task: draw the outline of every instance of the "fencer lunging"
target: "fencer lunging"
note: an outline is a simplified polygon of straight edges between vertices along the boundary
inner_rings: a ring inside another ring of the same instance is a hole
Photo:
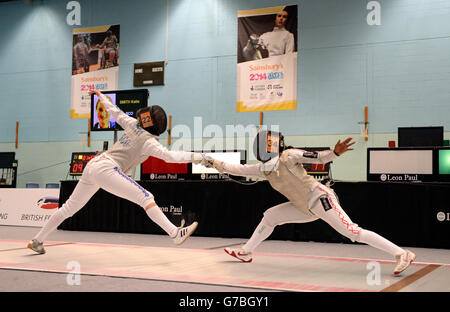
[[[134,168],[151,156],[159,158],[172,163],[200,163],[203,155],[198,153],[179,151],[170,151],[159,143],[159,135],[165,131],[167,126],[167,120],[165,112],[161,107],[156,105],[139,109],[136,114],[138,119],[130,117],[109,101],[100,91],[96,90],[89,93],[96,93],[107,110],[124,130],[123,134],[113,147],[92,159],[87,165],[71,196],[49,220],[30,242],[27,247],[41,254],[45,253],[43,243],[48,235],[53,231],[67,218],[73,215],[82,208],[97,191],[101,188],[119,197],[124,198],[144,208],[149,218],[157,224],[173,239],[174,243],[178,245],[184,242],[195,230],[198,223],[194,221],[191,225],[184,227],[184,221],[180,228],[171,223],[158,206],[153,195],[129,177],[125,173]]]
[[[305,223],[320,219],[324,220],[338,232],[353,241],[364,243],[388,253],[395,257],[397,261],[393,274],[398,274],[406,269],[415,258],[415,254],[408,250],[404,250],[378,234],[360,227],[352,221],[342,208],[333,190],[319,182],[306,172],[302,163],[328,163],[349,150],[354,143],[348,138],[342,142],[338,141],[333,150],[316,152],[310,152],[285,146],[283,136],[278,132],[264,130],[259,132],[254,143],[254,151],[256,158],[261,162],[251,165],[243,165],[226,163],[209,157],[204,160],[203,164],[208,167],[214,167],[220,172],[234,175],[267,179],[272,187],[286,197],[289,201],[266,210],[262,219],[249,240],[242,246],[238,248],[225,248],[225,252],[244,262],[251,262],[253,258],[252,253],[258,245],[270,236],[276,226],[288,223]]]

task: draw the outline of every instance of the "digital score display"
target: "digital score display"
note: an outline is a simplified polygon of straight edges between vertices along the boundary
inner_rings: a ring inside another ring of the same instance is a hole
[[[308,174],[315,175],[329,175],[330,163],[322,164],[313,164],[307,163],[309,164],[303,164],[304,169],[306,170]]]
[[[73,152],[72,155],[70,166],[70,170],[69,174],[72,176],[77,176],[82,175],[83,172],[88,162],[98,154],[95,152]]]
[[[329,163],[324,164],[304,163],[302,164],[307,173],[307,174],[312,175],[317,178],[322,177],[329,176],[330,172],[330,164],[333,162],[329,162]],[[328,147],[298,147],[299,149],[304,150],[310,152],[317,152],[329,150],[331,149]]]

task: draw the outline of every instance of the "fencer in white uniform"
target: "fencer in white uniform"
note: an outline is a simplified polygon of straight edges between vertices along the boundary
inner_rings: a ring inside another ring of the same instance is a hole
[[[261,36],[254,34],[251,35],[246,45],[243,49],[243,54],[248,61],[253,60],[262,59],[263,57],[260,50],[267,50],[269,57],[291,53],[295,51],[295,44],[294,35],[285,28],[288,17],[288,12],[284,9],[277,13],[275,20],[275,25],[272,31],[263,33]]]
[[[43,243],[48,235],[53,231],[66,219],[84,207],[91,197],[101,188],[112,194],[130,201],[144,208],[149,218],[161,227],[174,241],[178,245],[184,242],[193,232],[197,226],[197,221],[186,227],[177,227],[171,223],[158,206],[153,195],[129,177],[126,173],[144,161],[150,156],[156,157],[170,163],[200,163],[203,155],[198,153],[179,151],[170,151],[159,143],[159,135],[165,131],[167,126],[167,119],[164,110],[159,106],[155,105],[138,110],[137,119],[130,117],[109,101],[100,91],[96,90],[89,93],[96,93],[107,110],[116,120],[119,125],[124,129],[124,133],[111,149],[104,152],[92,159],[86,166],[84,171],[73,192],[69,198],[48,221],[30,242],[27,247],[41,254],[45,253]]]
[[[270,208],[266,210],[262,219],[249,240],[242,246],[238,248],[225,248],[225,252],[244,262],[251,262],[253,258],[252,253],[260,243],[270,236],[276,226],[288,223],[304,223],[322,219],[338,232],[353,241],[364,243],[389,253],[396,258],[397,264],[394,270],[394,274],[398,274],[406,269],[415,258],[415,254],[408,250],[404,250],[376,233],[362,228],[355,224],[343,210],[333,190],[319,182],[306,172],[302,164],[307,163],[319,164],[328,163],[352,148],[349,147],[355,143],[349,138],[343,141],[338,141],[333,150],[314,152],[310,152],[293,148],[285,148],[283,136],[279,132],[269,131],[260,131],[257,136],[254,143],[254,150],[258,160],[263,161],[257,164],[247,165],[232,164],[217,160],[208,157],[203,165],[215,168],[220,172],[240,176],[267,179],[271,186],[286,197],[289,201]]]
[[[259,38],[259,44],[267,49],[269,53],[269,57],[279,55],[281,55],[294,52],[295,43],[294,42],[294,38],[293,34],[288,31],[283,27],[274,27],[273,31],[262,34]]]

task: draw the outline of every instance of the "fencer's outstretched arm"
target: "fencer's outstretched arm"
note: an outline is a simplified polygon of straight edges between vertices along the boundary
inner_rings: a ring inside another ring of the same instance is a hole
[[[196,163],[200,163],[203,158],[202,154],[182,151],[171,151],[159,143],[156,137],[145,141],[142,151],[147,156],[152,156],[163,160],[170,163],[188,163],[192,162]],[[125,130],[130,129],[132,130],[137,128],[137,120],[134,118],[127,115],[115,105],[103,94],[98,90],[89,91],[89,94],[96,93],[107,110],[116,120],[119,125]]]
[[[209,158],[209,161],[213,163],[212,167],[216,169],[221,173],[227,173],[233,175],[254,178],[265,178],[265,176],[261,170],[260,164],[245,165],[228,163],[214,159]]]
[[[342,142],[339,140],[335,146],[333,151],[329,150],[323,151],[316,151],[312,152],[299,149],[291,149],[287,150],[288,154],[288,158],[291,163],[313,163],[322,164],[327,163],[333,160],[347,151],[354,149],[349,147],[356,142],[351,142],[352,138],[348,138]]]
[[[283,152],[289,161],[293,164],[309,163],[316,164],[324,164],[332,161],[338,156],[334,152],[330,150],[322,151],[307,151],[299,149],[289,149]]]
[[[147,140],[144,144],[143,151],[146,155],[155,157],[163,160],[169,163],[188,163],[192,162],[198,164],[203,160],[203,155],[200,153],[189,152],[183,151],[171,151],[162,145],[155,139],[150,139],[152,140]]]
[[[348,138],[342,142],[339,139],[335,146],[334,151],[335,154],[339,156],[346,152],[346,151],[353,150],[355,149],[349,147],[356,143],[355,142],[351,142],[352,138]]]

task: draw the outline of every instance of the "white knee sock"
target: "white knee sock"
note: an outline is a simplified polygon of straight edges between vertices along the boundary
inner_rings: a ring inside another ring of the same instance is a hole
[[[270,236],[274,229],[274,227],[267,224],[263,218],[262,220],[256,228],[251,237],[247,242],[246,244],[241,247],[247,252],[253,252],[253,251],[259,244]]]
[[[361,229],[359,242],[361,242],[386,252],[394,256],[401,254],[405,251],[404,250],[386,239],[379,235],[371,231],[367,230]]]
[[[49,234],[55,230],[65,219],[66,218],[63,214],[61,209],[58,209],[58,211],[54,213],[51,217],[41,229],[38,233],[34,238],[40,242],[43,242]]]
[[[172,238],[176,236],[177,232],[177,227],[170,222],[170,221],[161,210],[157,205],[155,205],[147,210],[146,212],[150,219],[157,224]]]

